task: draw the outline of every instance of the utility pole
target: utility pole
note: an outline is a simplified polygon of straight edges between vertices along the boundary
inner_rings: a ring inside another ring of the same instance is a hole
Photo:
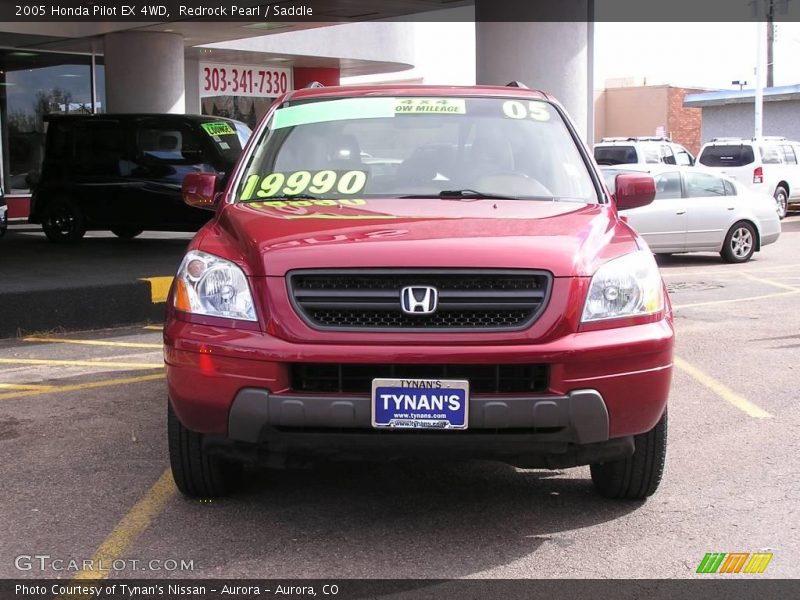
[[[759,138],[763,136],[763,95],[765,68],[764,67],[764,32],[765,24],[757,20],[755,24],[757,29],[756,44],[756,63],[755,74],[756,78],[755,93],[755,118],[754,137]]]
[[[774,0],[768,0],[767,5],[766,19],[767,29],[767,63],[766,86],[768,88],[774,87],[774,41],[775,27],[774,23],[775,5]]]

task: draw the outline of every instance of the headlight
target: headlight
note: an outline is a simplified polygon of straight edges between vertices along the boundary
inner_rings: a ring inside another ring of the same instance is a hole
[[[178,270],[174,300],[174,306],[179,310],[190,313],[251,321],[257,320],[250,290],[246,277],[241,269],[230,261],[199,251],[190,251],[185,256]]]
[[[593,276],[581,319],[583,323],[616,318],[657,313],[664,308],[663,286],[659,271],[653,255],[648,251],[638,251],[613,260],[601,266]]]

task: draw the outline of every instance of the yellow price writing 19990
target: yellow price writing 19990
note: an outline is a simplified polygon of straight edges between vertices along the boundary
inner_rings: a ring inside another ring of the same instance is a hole
[[[244,201],[250,200],[254,197],[261,198],[293,196],[305,193],[320,195],[331,193],[342,195],[353,195],[359,193],[365,187],[367,176],[366,172],[355,170],[340,172],[332,170],[322,170],[318,171],[297,171],[289,173],[275,172],[263,176],[257,175],[251,175],[246,179],[240,199]]]

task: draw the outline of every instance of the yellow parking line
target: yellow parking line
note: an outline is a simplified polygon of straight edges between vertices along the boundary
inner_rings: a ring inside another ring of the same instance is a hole
[[[55,386],[51,389],[47,390],[34,390],[14,392],[0,393],[0,400],[13,399],[38,395],[61,393],[113,386],[129,384],[162,379],[166,376],[162,373],[157,374],[135,377],[95,381],[85,383],[60,386]]]
[[[104,361],[101,359],[89,361],[90,360],[66,360],[46,359],[0,358],[0,364],[44,365],[59,366],[107,367],[111,367],[125,369],[150,369],[163,368],[163,363],[149,363],[127,362]]]
[[[748,279],[783,289],[794,291],[800,290],[800,287],[782,283],[769,279],[758,277],[745,273],[744,276]]]
[[[92,565],[109,565],[121,557],[164,509],[169,501],[176,493],[176,489],[171,472],[168,468],[138,502],[126,514],[96,550],[92,558]],[[80,571],[74,576],[72,580],[99,579],[106,579],[111,571],[105,570],[101,571],[85,569]]]
[[[22,384],[4,383],[0,383],[0,389],[27,390],[50,390],[56,387],[51,385],[29,384]]]
[[[100,346],[108,346],[134,348],[155,348],[160,349],[164,346],[160,343],[156,344],[152,343],[119,342],[99,340],[92,340],[70,339],[32,336],[23,338],[23,342],[36,342],[61,343]]]
[[[163,326],[159,325],[147,325],[149,326],[144,326],[143,329],[150,330],[163,331]]]
[[[769,272],[800,269],[800,264],[790,264],[786,265],[780,265],[769,267],[764,267],[757,270],[745,270],[737,268],[734,264],[727,270],[720,269],[702,270],[702,266],[697,266],[698,268],[690,272],[683,270],[676,270],[669,268],[662,268],[661,271],[663,277],[674,277],[682,279],[688,277],[706,277],[710,275],[727,275],[733,277],[738,277],[744,274]]]
[[[796,288],[792,288],[792,291],[778,292],[764,295],[730,299],[718,300],[679,305],[673,305],[674,310],[682,309],[723,304],[752,301],[796,294],[800,293],[800,289]]]
[[[157,277],[142,278],[139,280],[149,282],[151,290],[151,301],[153,304],[166,302],[168,293],[173,280],[173,276],[161,276]]]
[[[752,417],[761,419],[766,418],[771,418],[772,415],[738,394],[720,382],[696,367],[675,355],[674,360],[675,366],[715,393],[723,399]]]

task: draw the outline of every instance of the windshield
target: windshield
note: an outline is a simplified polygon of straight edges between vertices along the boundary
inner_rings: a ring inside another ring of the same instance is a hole
[[[633,164],[638,163],[638,159],[635,147],[631,145],[629,146],[615,145],[617,146],[595,146],[594,151],[594,155],[596,162],[601,165]]]
[[[239,158],[252,132],[245,124],[237,121],[217,121],[215,122],[204,122],[200,125],[203,130],[211,139],[215,148],[223,158],[227,162],[235,163]]]
[[[755,158],[752,146],[739,144],[740,145],[719,145],[707,146],[703,149],[698,161],[703,165],[711,167],[736,167],[748,165],[754,162]]]
[[[362,97],[308,102],[279,109],[273,115],[268,128],[247,165],[236,196],[238,201],[253,201],[290,196],[329,198],[431,197],[446,196],[477,198],[484,196],[498,196],[519,199],[558,199],[597,203],[597,194],[586,165],[562,118],[553,106],[546,102],[487,98],[429,97]]]

